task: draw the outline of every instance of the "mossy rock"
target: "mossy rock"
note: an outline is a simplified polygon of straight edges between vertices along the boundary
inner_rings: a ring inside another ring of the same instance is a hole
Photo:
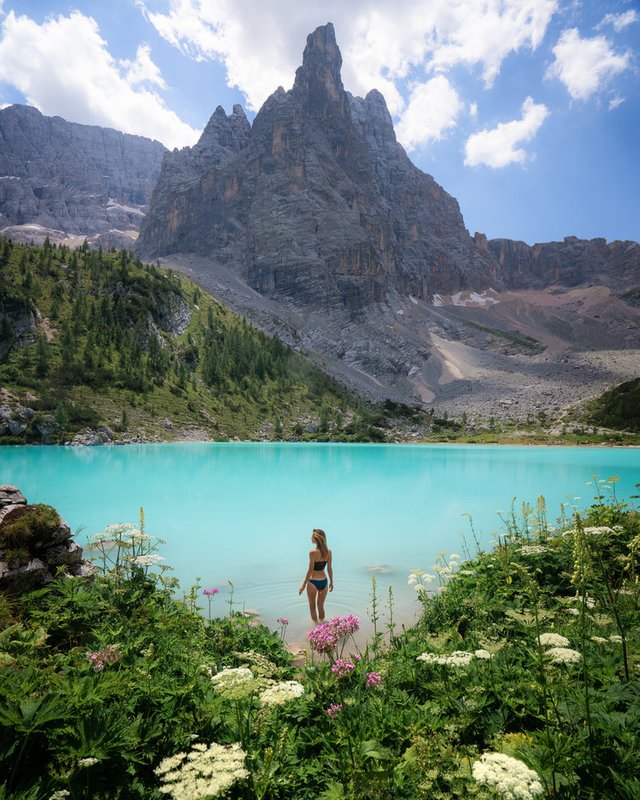
[[[0,529],[0,549],[20,550],[24,549],[31,553],[45,547],[50,547],[66,540],[71,536],[68,526],[61,519],[59,513],[52,507],[44,504],[24,505],[14,510],[4,519]]]

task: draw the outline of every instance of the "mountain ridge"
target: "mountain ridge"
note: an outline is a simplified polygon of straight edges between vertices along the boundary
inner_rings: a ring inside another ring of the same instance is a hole
[[[442,409],[475,411],[483,414],[549,412],[634,376],[640,347],[640,244],[568,237],[562,241],[535,244],[468,234],[457,200],[413,164],[396,138],[384,97],[375,89],[361,99],[345,91],[340,76],[342,59],[331,23],[311,32],[291,90],[276,89],[250,124],[240,105],[229,115],[218,105],[195,147],[164,152],[147,213],[131,214],[124,244],[132,249],[140,226],[137,254],[183,272],[267,332],[278,335],[294,348],[309,351],[322,367],[368,397],[434,405]],[[110,246],[108,231],[96,235],[95,243]]]

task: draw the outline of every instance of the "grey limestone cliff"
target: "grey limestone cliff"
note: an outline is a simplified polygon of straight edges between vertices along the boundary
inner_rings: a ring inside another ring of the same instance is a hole
[[[36,109],[28,106],[14,105],[0,110],[0,228],[14,233],[22,226],[39,226],[46,231],[56,231],[83,236],[119,231],[124,242],[127,236],[135,236],[154,187],[166,148],[159,142],[101,127],[70,123],[58,117],[46,117]],[[117,236],[112,235],[115,244],[120,243]]]
[[[366,306],[384,300],[390,290],[427,299],[434,293],[486,284],[496,261],[479,250],[465,228],[457,202],[430,177],[415,167],[397,141],[385,102],[380,92],[372,91],[364,98],[355,98],[344,90],[340,75],[342,61],[331,23],[310,34],[292,90],[277,89],[260,109],[251,128],[238,120],[239,110],[227,118],[217,109],[202,138],[214,124],[214,146],[205,151],[201,141],[191,152],[168,154],[149,211],[142,225],[138,246],[140,255],[154,257],[175,253],[194,253],[236,268],[244,280],[261,294],[289,301],[300,307],[320,306],[330,311],[345,307],[356,316]]]

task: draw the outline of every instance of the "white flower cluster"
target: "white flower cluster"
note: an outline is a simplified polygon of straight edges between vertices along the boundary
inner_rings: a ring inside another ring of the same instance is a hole
[[[254,676],[251,670],[245,667],[240,667],[236,668],[226,668],[212,676],[211,680],[217,693],[224,698],[229,700],[240,699],[249,695],[256,689],[259,682]]]
[[[524,545],[519,548],[519,552],[523,555],[536,555],[545,553],[549,552],[549,548],[543,545]]]
[[[556,633],[542,633],[539,637],[539,641],[542,646],[547,648],[546,653],[554,663],[563,664],[568,664],[580,662],[581,656],[579,652],[568,647],[570,643],[566,637]]]
[[[612,528],[608,526],[593,526],[589,527],[585,527],[584,530],[585,534],[594,535],[602,535],[612,533],[614,532]]]
[[[433,663],[441,665],[459,667],[468,666],[474,657],[474,654],[466,651],[455,651],[448,655],[441,655],[433,653],[423,653],[416,659],[428,663]]]
[[[551,647],[546,652],[547,655],[551,657],[552,661],[559,664],[570,664],[579,662],[581,659],[581,655],[578,651],[565,647]]]
[[[130,564],[140,567],[145,567],[154,566],[165,560],[164,557],[157,554],[143,554],[130,559]]]
[[[160,791],[171,796],[175,800],[198,800],[222,795],[235,783],[246,778],[249,774],[244,765],[246,755],[238,743],[225,746],[214,743],[208,745],[200,743],[193,745],[191,753],[182,752],[163,760],[154,772],[162,779]]]
[[[542,633],[539,637],[540,644],[544,647],[567,647],[570,643],[566,637],[556,633]]]
[[[282,705],[301,696],[304,692],[304,686],[296,681],[291,680],[278,683],[272,686],[268,687],[260,694],[259,698],[262,705]]]
[[[50,794],[49,800],[62,800],[70,796],[70,791],[65,789],[61,789],[56,791],[51,795]]]
[[[83,767],[89,767],[94,765],[99,762],[99,759],[94,757],[86,757],[78,760],[78,766]]]
[[[543,793],[543,787],[538,774],[521,761],[505,754],[488,752],[482,755],[480,760],[475,761],[472,766],[472,774],[477,783],[493,787],[503,800],[532,800]]]
[[[429,585],[434,581],[436,576],[428,573],[418,568],[411,570],[408,579],[408,584],[414,588],[418,595],[427,594],[429,590]]]
[[[494,657],[490,652],[484,649],[478,649],[474,651],[474,656],[479,659],[484,660],[489,660]]]

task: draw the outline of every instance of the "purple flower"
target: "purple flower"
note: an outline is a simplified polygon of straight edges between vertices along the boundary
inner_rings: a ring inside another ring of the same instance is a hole
[[[340,639],[345,638],[352,634],[359,629],[360,620],[357,616],[350,614],[344,617],[336,616],[332,618],[329,622],[322,623],[309,632],[307,636],[313,649],[320,653],[327,653],[336,649]]]
[[[375,672],[371,672],[366,674],[366,688],[377,687],[382,687],[383,683],[382,677],[379,673]]]
[[[342,710],[343,708],[342,704],[331,704],[326,712],[330,719],[335,719]]]
[[[212,589],[204,589],[202,593],[206,596],[213,596],[220,592],[218,588],[214,588]]]
[[[331,670],[338,678],[342,678],[348,676],[353,669],[355,669],[355,665],[348,661],[344,661],[343,659],[339,659],[331,666]]]

